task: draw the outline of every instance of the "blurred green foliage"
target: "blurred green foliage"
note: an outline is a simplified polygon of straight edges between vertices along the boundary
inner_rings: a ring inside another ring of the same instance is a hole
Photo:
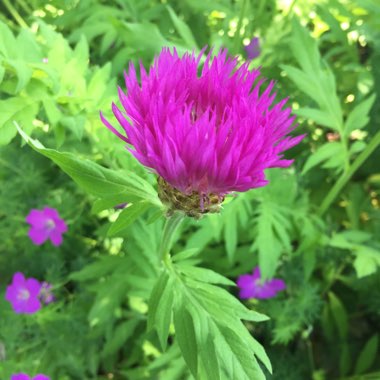
[[[238,275],[250,272],[258,263],[266,277],[279,276],[287,282],[287,291],[268,301],[250,300],[246,306],[269,316],[271,321],[260,323],[244,322],[255,338],[264,345],[275,372],[266,378],[280,380],[380,379],[378,336],[380,328],[380,149],[380,3],[376,0],[166,0],[86,0],[76,1],[4,0],[0,6],[0,377],[5,379],[15,372],[45,373],[58,380],[75,379],[191,379],[191,353],[183,359],[185,337],[174,333],[173,325],[163,319],[166,337],[147,329],[151,292],[160,276],[158,251],[162,230],[159,201],[154,194],[155,179],[126,152],[124,146],[99,122],[98,110],[107,112],[116,97],[116,82],[123,86],[122,74],[130,62],[148,65],[163,46],[175,46],[179,52],[210,46],[225,47],[245,60],[244,47],[254,35],[260,38],[261,54],[250,65],[261,66],[264,76],[277,80],[278,96],[289,96],[298,121],[307,138],[289,154],[297,160],[291,169],[268,171],[269,186],[227,199],[222,213],[185,223],[173,249],[177,252],[198,249],[193,261],[234,281]],[[53,284],[56,301],[33,316],[15,315],[2,295],[16,270]],[[30,209],[47,205],[57,208],[70,227],[59,250],[47,244],[37,248],[28,240],[25,218]],[[110,176],[128,191],[103,197],[101,188],[87,183],[64,165],[64,158],[80,168]],[[71,154],[44,152],[83,187],[79,189],[56,165],[21,142],[15,124],[50,148]],[[112,208],[123,201],[133,202],[134,216]],[[174,325],[186,324],[187,316],[174,312]],[[231,379],[231,374],[222,373],[220,378]],[[224,297],[215,293],[216,303]],[[205,312],[213,313],[211,302]],[[162,347],[168,335],[168,349]],[[210,345],[218,347],[219,337]],[[156,206],[148,209],[145,202]],[[204,373],[202,379],[213,378]]]

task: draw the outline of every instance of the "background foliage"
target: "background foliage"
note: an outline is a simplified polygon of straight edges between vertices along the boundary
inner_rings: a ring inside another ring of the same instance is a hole
[[[276,79],[279,96],[289,96],[299,122],[299,127],[308,137],[288,155],[297,159],[291,169],[269,171],[270,186],[228,198],[220,215],[210,215],[198,221],[186,221],[174,245],[188,293],[193,291],[189,277],[206,278],[204,292],[212,295],[198,315],[200,321],[207,319],[214,340],[204,343],[212,352],[224,349],[222,337],[230,336],[223,327],[222,314],[214,303],[233,302],[227,292],[209,283],[224,281],[232,295],[238,292],[227,280],[192,271],[186,273],[186,265],[199,264],[232,280],[259,264],[266,277],[279,276],[287,282],[287,291],[270,300],[246,302],[248,308],[270,316],[269,322],[243,322],[256,339],[264,345],[275,372],[266,378],[283,380],[380,379],[378,336],[380,325],[380,246],[379,171],[380,149],[380,6],[377,0],[309,0],[305,1],[267,0],[165,0],[86,0],[76,1],[4,0],[0,6],[0,275],[0,377],[5,379],[15,372],[47,373],[54,379],[190,379],[196,356],[191,352],[197,341],[187,350],[181,326],[195,316],[186,309],[174,309],[173,320],[177,334],[167,315],[158,320],[155,316],[170,308],[170,281],[161,274],[158,253],[163,224],[153,176],[140,166],[99,120],[98,110],[107,111],[116,99],[116,83],[122,84],[122,73],[130,61],[148,65],[163,46],[175,46],[181,52],[206,46],[224,47],[246,59],[244,47],[254,35],[260,38],[261,54],[250,65],[261,66],[265,77]],[[56,301],[33,316],[15,315],[2,295],[16,270],[53,284]],[[70,227],[59,250],[48,244],[35,248],[28,238],[25,217],[30,209],[47,205],[57,208]],[[86,182],[82,177],[75,178],[74,167],[112,177],[113,187]],[[25,145],[15,129],[15,120],[23,130],[53,150],[40,150],[42,155]],[[112,207],[127,200],[134,205],[120,212]],[[152,303],[151,289],[162,295],[159,304]],[[160,324],[163,337],[148,327]],[[237,305],[235,311],[243,319],[250,319]],[[78,186],[53,163],[56,163],[82,186]],[[203,378],[212,378],[203,361]],[[222,372],[221,378],[231,379],[233,375]],[[235,379],[245,378],[236,371]]]

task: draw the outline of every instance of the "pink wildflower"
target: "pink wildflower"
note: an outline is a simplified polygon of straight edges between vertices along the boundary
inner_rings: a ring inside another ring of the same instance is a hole
[[[63,239],[62,234],[67,231],[67,226],[64,220],[59,217],[58,211],[52,208],[46,207],[42,210],[32,209],[26,218],[26,222],[30,224],[31,226],[28,233],[29,236],[35,245],[39,245],[43,244],[46,240],[50,239],[54,246],[58,246],[62,244]]]
[[[42,374],[38,374],[32,378],[28,375],[24,373],[18,373],[20,374],[15,374],[11,376],[11,380],[50,380],[50,377],[47,376]]]
[[[247,299],[252,298],[263,299],[275,297],[278,292],[284,290],[286,286],[284,281],[280,279],[275,279],[264,281],[261,280],[261,275],[259,267],[256,267],[254,270],[252,275],[243,275],[238,278],[237,284],[240,289],[239,297],[242,299]]]
[[[14,311],[18,313],[32,314],[36,312],[41,309],[41,304],[39,299],[39,295],[41,287],[39,281],[33,278],[26,279],[22,273],[16,272],[13,277],[12,284],[8,286],[6,290],[5,299],[11,303]]]

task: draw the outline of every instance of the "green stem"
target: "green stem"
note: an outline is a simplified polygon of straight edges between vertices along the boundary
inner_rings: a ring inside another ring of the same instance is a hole
[[[291,15],[296,4],[297,0],[293,0],[286,14],[286,16],[290,16]]]
[[[240,35],[240,31],[242,24],[243,19],[244,17],[244,13],[246,6],[246,0],[242,0],[242,3],[241,10],[239,18],[235,35],[234,46],[234,51],[236,55],[239,51]]]
[[[308,353],[308,357],[311,371],[311,373],[314,373],[315,369],[315,364],[313,355],[313,351],[312,344],[309,338],[308,338],[306,342],[307,349]]]
[[[167,219],[164,227],[162,239],[159,252],[162,261],[167,265],[170,260],[170,251],[172,247],[174,235],[183,219],[184,219],[185,214],[179,212],[175,212],[172,216]]]
[[[325,213],[339,194],[343,188],[352,176],[380,144],[380,132],[378,132],[373,138],[368,145],[356,159],[348,170],[344,172],[332,188],[324,199],[318,211],[318,215],[321,216]]]
[[[21,8],[25,11],[25,13],[31,14],[33,13],[33,9],[29,7],[29,5],[23,0],[18,0],[16,1]]]
[[[24,28],[28,28],[28,26],[27,24],[18,12],[13,6],[10,2],[9,0],[3,0],[3,3],[9,12],[20,26]]]

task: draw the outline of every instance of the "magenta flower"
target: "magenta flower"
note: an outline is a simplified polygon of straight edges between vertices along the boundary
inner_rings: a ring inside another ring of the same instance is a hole
[[[67,231],[67,226],[64,220],[59,217],[58,211],[52,208],[46,207],[42,210],[32,209],[26,218],[26,222],[30,224],[31,226],[28,233],[29,236],[35,245],[40,245],[49,239],[50,239],[54,246],[59,246],[63,242],[62,234]]]
[[[28,375],[24,373],[18,373],[20,374],[15,374],[11,376],[11,380],[50,380],[50,377],[47,376],[42,374],[38,374],[34,377],[32,378]]]
[[[112,111],[123,129],[123,134],[118,131],[101,115],[102,122],[121,139],[131,146],[127,149],[144,165],[152,169],[164,180],[164,196],[170,196],[171,190],[165,189],[166,185],[186,195],[198,194],[200,199],[213,202],[215,197],[223,199],[224,194],[235,191],[244,191],[266,185],[264,170],[268,168],[289,166],[292,162],[283,158],[283,152],[302,141],[303,136],[293,137],[287,136],[295,127],[290,107],[285,108],[286,99],[274,104],[275,93],[272,93],[274,82],[270,82],[266,89],[259,93],[265,80],[259,79],[260,73],[259,68],[249,72],[247,62],[238,67],[238,59],[228,57],[226,50],[220,51],[214,59],[209,52],[200,75],[198,75],[202,51],[197,57],[194,53],[186,54],[180,58],[175,49],[172,53],[168,48],[164,48],[148,72],[140,65],[141,85],[138,81],[134,65],[130,63],[129,72],[125,74],[126,93],[119,87],[119,97],[123,110],[112,104]],[[175,194],[176,201],[181,196]]]
[[[280,279],[274,279],[266,281],[261,281],[261,275],[259,267],[256,267],[254,270],[252,275],[245,275],[239,276],[237,281],[237,285],[240,289],[239,296],[242,299],[247,299],[251,298],[264,299],[275,297],[278,292],[284,290],[286,286],[284,281]]]
[[[52,285],[44,281],[45,282],[42,282],[40,291],[39,296],[40,301],[46,305],[54,301],[54,296],[51,290],[52,286]]]
[[[22,273],[18,272],[14,274],[12,282],[6,289],[5,299],[10,302],[14,311],[18,313],[32,314],[36,312],[41,309],[41,304],[39,298],[41,288],[41,284],[36,279],[32,278],[26,279]]]
[[[253,37],[249,44],[244,47],[247,57],[248,60],[252,60],[256,58],[260,55],[260,41],[258,37]]]

